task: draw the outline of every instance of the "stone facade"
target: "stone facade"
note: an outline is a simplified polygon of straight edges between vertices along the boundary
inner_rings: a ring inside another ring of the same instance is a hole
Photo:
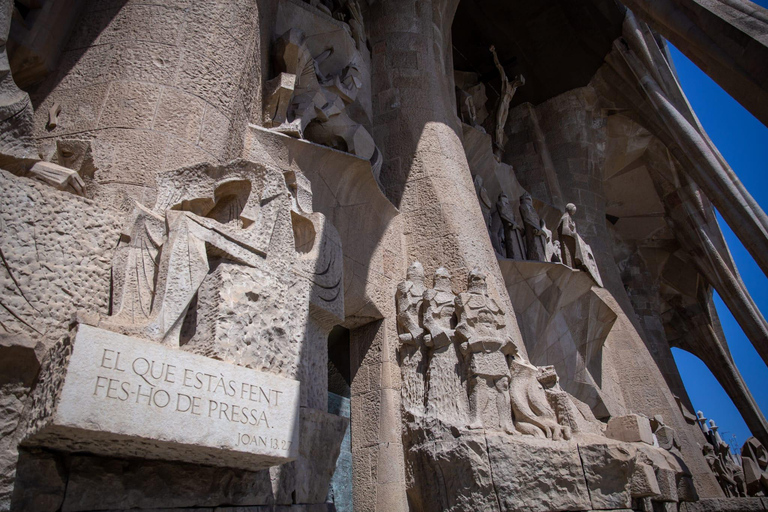
[[[0,262],[0,511],[194,510],[227,511],[364,511],[765,510],[768,505],[768,424],[733,362],[712,302],[713,289],[722,297],[763,359],[768,361],[768,323],[746,291],[715,219],[716,208],[768,274],[768,220],[703,131],[677,82],[664,37],[670,39],[761,120],[766,121],[766,11],[742,0],[572,1],[366,0],[0,0]],[[736,457],[703,415],[694,411],[672,358],[671,346],[691,351],[706,363],[731,397],[754,435]]]

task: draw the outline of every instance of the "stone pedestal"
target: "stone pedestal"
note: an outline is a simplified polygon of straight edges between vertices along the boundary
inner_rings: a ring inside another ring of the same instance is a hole
[[[297,459],[299,448],[299,382],[256,371],[81,324],[72,342],[62,342],[52,349],[35,394],[24,444],[66,451],[84,451],[102,455],[168,460],[255,470],[285,463]]]

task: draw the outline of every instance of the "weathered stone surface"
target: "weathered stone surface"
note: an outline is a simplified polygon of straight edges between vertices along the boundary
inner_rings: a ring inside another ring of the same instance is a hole
[[[763,501],[761,498],[706,498],[694,503],[682,503],[680,506],[680,512],[754,512],[767,510]]]
[[[562,442],[553,443],[546,440],[518,436],[488,435],[487,440],[493,480],[501,510],[510,511],[533,511],[582,510],[590,508],[590,496],[579,456],[579,449],[575,442]]]
[[[598,510],[631,507],[631,487],[633,474],[635,470],[635,448],[628,444],[608,442],[602,443],[580,443],[578,451],[582,462],[592,508]]]
[[[67,477],[68,473],[65,462],[59,454],[37,450],[30,451],[20,450],[11,503],[11,510],[22,512],[57,512],[62,506],[68,482]]]
[[[648,418],[634,414],[624,416],[611,418],[609,421],[605,434],[609,438],[627,442],[643,442],[647,444],[653,445],[653,435]]]
[[[8,334],[0,334],[0,386],[11,384],[23,385],[27,387],[31,386],[37,376],[40,369],[40,363],[36,350],[37,344],[29,338],[21,334],[14,335]]]
[[[298,453],[299,431],[299,382],[254,371],[80,324],[73,341],[53,350],[43,378],[47,386],[40,386],[34,397],[25,444],[70,451],[87,451],[104,455],[143,456],[256,470],[294,460]]]
[[[470,510],[475,509],[493,511],[499,511],[499,505],[495,490],[497,483],[488,454],[485,435],[481,433],[468,434],[456,438],[450,435],[438,440],[428,441],[411,447],[409,451],[409,472],[412,477],[409,499],[412,507],[427,511]]]
[[[272,487],[268,471],[251,472],[240,470],[156,461],[121,460],[87,456],[73,456],[62,511],[70,511],[145,508],[163,509],[180,507],[232,505],[244,506],[269,504],[272,499]]]
[[[631,482],[631,498],[640,498],[656,496],[660,494],[659,486],[653,467],[647,464],[637,462],[635,470],[632,475]]]

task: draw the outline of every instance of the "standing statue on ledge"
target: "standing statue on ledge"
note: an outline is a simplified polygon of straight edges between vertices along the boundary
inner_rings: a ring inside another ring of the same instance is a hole
[[[422,327],[422,309],[423,298],[426,288],[424,284],[424,268],[417,260],[408,267],[406,280],[398,285],[396,294],[397,322],[399,337],[399,354],[403,377],[403,399],[405,409],[411,412],[423,413],[425,391],[424,372],[425,361],[423,345],[429,336]]]
[[[560,244],[560,250],[561,262],[574,269],[580,269],[589,273],[596,283],[602,287],[603,285],[595,259],[590,246],[585,242],[577,232],[575,222],[573,218],[577,210],[573,203],[566,204],[566,211],[562,216],[557,227],[557,231]]]
[[[506,257],[517,260],[525,260],[526,253],[524,239],[523,228],[516,222],[516,218],[514,210],[510,204],[508,198],[503,191],[499,196],[496,206],[498,212],[503,226],[504,240],[504,245]]]
[[[509,390],[510,374],[506,356],[512,356],[516,351],[511,338],[506,334],[504,312],[493,299],[488,296],[486,277],[478,268],[469,273],[467,292],[459,295],[456,300],[458,323],[456,330],[457,339],[461,342],[460,349],[468,361],[470,422],[469,429],[500,429],[510,433],[515,433],[511,412]]]
[[[499,162],[503,153],[504,139],[504,129],[507,121],[509,109],[509,105],[518,87],[525,84],[525,78],[521,75],[517,75],[511,84],[498,58],[494,44],[489,48],[493,55],[494,63],[500,74],[501,78],[501,89],[496,110],[496,128],[495,126],[494,154]]]
[[[464,373],[456,350],[455,339],[456,316],[455,311],[455,296],[451,289],[451,276],[445,268],[441,267],[434,272],[434,288],[424,292],[424,313],[423,320],[424,328],[429,332],[427,346],[431,348],[428,373],[427,416],[441,420],[446,424],[462,428],[466,427],[468,406],[466,392],[461,377]]]
[[[532,260],[548,262],[547,249],[548,243],[551,247],[551,240],[548,240],[547,232],[543,219],[540,218],[533,205],[531,195],[527,192],[520,197],[520,210],[525,232],[525,239],[527,246],[527,259]],[[551,239],[551,231],[549,238]]]
[[[502,246],[502,235],[500,226],[501,222],[498,216],[498,212],[494,210],[494,206],[488,195],[487,191],[484,186],[484,181],[480,175],[475,175],[473,182],[480,206],[486,228],[489,234],[494,251],[500,256],[504,256],[504,250]]]

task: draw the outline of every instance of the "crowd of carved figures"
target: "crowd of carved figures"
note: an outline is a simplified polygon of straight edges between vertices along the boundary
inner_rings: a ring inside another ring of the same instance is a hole
[[[707,440],[702,449],[703,454],[712,471],[726,496],[730,497],[749,496],[768,496],[768,450],[754,437],[750,437],[743,445],[740,454],[732,453],[730,445],[722,439],[719,429],[714,420],[705,418],[702,411],[697,411],[697,422]]]
[[[408,269],[406,280],[399,284],[396,296],[400,362],[403,376],[403,393],[404,409],[414,417],[437,421],[454,428],[494,430],[555,439],[569,439],[573,433],[579,431],[578,412],[570,398],[560,387],[553,367],[537,367],[522,359],[506,329],[505,313],[488,293],[485,274],[476,268],[469,273],[466,291],[455,296],[451,287],[451,276],[445,268],[435,270],[432,288],[426,286],[423,266],[415,261]]]
[[[571,203],[567,204],[556,228],[557,239],[535,209],[531,195],[526,192],[519,199],[520,218],[503,190],[494,204],[490,198],[481,176],[476,175],[473,181],[485,223],[494,249],[499,257],[517,260],[528,260],[557,263],[562,263],[574,269],[582,269],[589,273],[601,287],[602,282],[591,247],[583,239],[577,231],[573,217],[577,211],[576,206]]]

